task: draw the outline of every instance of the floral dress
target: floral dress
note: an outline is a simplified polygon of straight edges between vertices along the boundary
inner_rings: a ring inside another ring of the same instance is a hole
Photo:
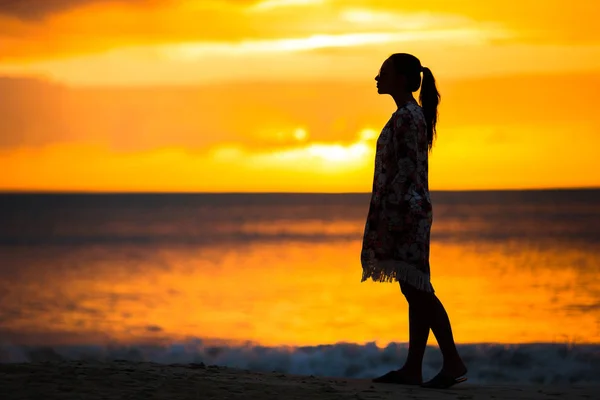
[[[427,127],[421,107],[413,100],[397,109],[383,129],[377,141],[372,195],[365,227],[361,255],[361,262],[363,270],[362,282],[370,279],[380,282],[404,282],[426,292],[434,292],[430,279],[429,253],[430,249],[430,233],[432,222],[432,208],[428,185],[428,152]]]

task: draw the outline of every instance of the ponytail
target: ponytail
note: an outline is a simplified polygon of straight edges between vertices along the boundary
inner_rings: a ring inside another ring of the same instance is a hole
[[[430,69],[426,67],[422,67],[423,75],[420,94],[419,98],[426,122],[427,126],[428,149],[431,152],[436,135],[436,127],[438,116],[438,107],[441,97],[437,89],[435,79]]]

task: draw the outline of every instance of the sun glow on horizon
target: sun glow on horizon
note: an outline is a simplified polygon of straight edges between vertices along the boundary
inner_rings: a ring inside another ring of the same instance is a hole
[[[265,152],[250,152],[240,147],[217,147],[212,152],[213,156],[218,159],[226,158],[230,161],[244,159],[250,164],[259,167],[293,170],[300,168],[304,170],[313,170],[325,173],[349,170],[360,169],[371,163],[374,156],[374,147],[372,142],[376,138],[372,129],[362,129],[357,140],[348,144],[332,143],[305,142],[308,134],[305,129],[299,128],[294,131],[294,138],[303,144],[277,150]]]
[[[47,190],[52,186],[64,191],[68,187],[83,191],[93,190],[89,185],[91,181],[104,187],[109,191],[124,189],[120,185],[112,181],[111,176],[117,175],[126,180],[143,171],[143,176],[129,180],[126,186],[135,191],[153,191],[162,186],[168,190],[180,191],[192,182],[209,191],[235,191],[235,187],[257,184],[256,174],[260,173],[263,190],[272,191],[294,189],[302,192],[311,191],[308,187],[337,188],[347,191],[354,191],[365,182],[364,171],[372,162],[373,153],[372,136],[369,129],[364,130],[356,141],[348,144],[303,141],[309,134],[300,128],[293,132],[303,137],[296,146],[270,151],[253,151],[238,145],[220,145],[202,154],[194,154],[179,148],[162,149],[148,152],[126,153],[117,156],[111,155],[105,146],[55,146],[40,150],[23,150],[3,155],[3,164],[14,173],[0,178],[0,186],[13,190],[23,190],[22,181],[38,190]],[[287,176],[291,179],[285,187],[278,189],[278,183],[283,176]],[[357,175],[358,179],[338,181],[349,173]],[[292,178],[300,172],[304,177]],[[70,165],[80,165],[76,170]],[[332,175],[336,183],[330,181]]]

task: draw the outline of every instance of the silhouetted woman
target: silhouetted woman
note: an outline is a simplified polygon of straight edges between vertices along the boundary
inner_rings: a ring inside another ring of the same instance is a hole
[[[431,150],[436,132],[437,109],[440,98],[432,73],[428,68],[422,67],[419,59],[412,55],[401,53],[390,56],[383,64],[376,79],[378,94],[390,94],[398,107],[383,129],[377,141],[373,190],[364,234],[361,258],[363,273],[362,281],[369,279],[380,282],[399,282],[401,290],[409,303],[409,346],[407,359],[403,367],[376,378],[373,382],[417,385],[433,388],[446,388],[465,380],[467,370],[456,349],[448,316],[442,304],[435,294],[430,279],[429,255],[430,251],[430,233],[432,222],[432,208],[428,185],[428,155]],[[442,370],[430,382],[422,383],[422,364],[430,329],[435,335],[444,359]],[[412,94],[421,88],[419,105]]]

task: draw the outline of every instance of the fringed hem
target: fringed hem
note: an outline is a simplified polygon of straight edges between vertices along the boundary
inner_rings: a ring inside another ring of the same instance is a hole
[[[430,275],[421,271],[414,266],[403,261],[395,260],[378,261],[367,263],[368,265],[363,265],[363,273],[361,282],[371,279],[376,282],[396,282],[401,281],[410,285],[418,289],[426,292],[433,293],[434,291],[430,281]]]

